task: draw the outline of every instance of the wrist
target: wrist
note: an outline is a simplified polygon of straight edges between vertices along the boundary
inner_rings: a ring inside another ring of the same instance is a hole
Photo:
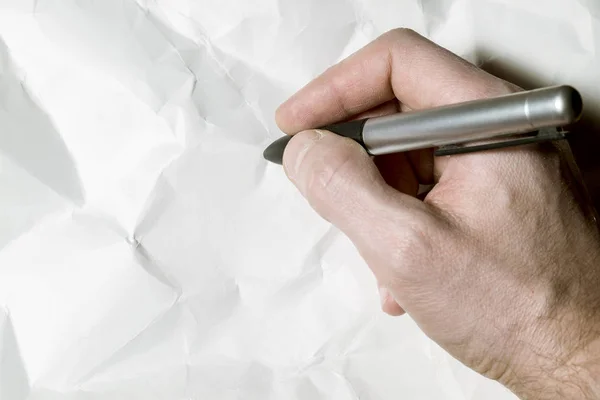
[[[600,337],[599,335],[582,346],[560,362],[537,355],[531,358],[529,362],[517,363],[498,380],[522,399],[532,400],[561,399],[600,399]]]

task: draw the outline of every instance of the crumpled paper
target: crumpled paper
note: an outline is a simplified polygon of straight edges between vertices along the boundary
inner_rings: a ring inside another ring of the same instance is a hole
[[[409,317],[391,318],[380,312],[374,279],[346,237],[315,214],[286,179],[280,167],[262,160],[263,147],[281,135],[274,122],[274,108],[310,79],[389,29],[408,26],[481,66],[531,84],[571,83],[579,88],[593,107],[600,98],[599,78],[600,6],[593,0],[304,0],[101,0],[0,0],[0,400],[237,399],[346,400],[515,398],[507,390],[465,368],[422,334]]]

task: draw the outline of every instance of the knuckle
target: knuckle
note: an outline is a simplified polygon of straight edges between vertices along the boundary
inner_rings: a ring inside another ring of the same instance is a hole
[[[380,36],[379,41],[381,46],[390,50],[397,52],[407,48],[411,48],[418,45],[418,43],[424,38],[419,33],[409,28],[396,28],[386,32]]]
[[[506,93],[514,93],[518,92],[523,91],[523,88],[522,88],[517,85],[512,83],[505,80],[501,80],[500,83],[500,88],[499,90]]]
[[[391,40],[398,40],[402,39],[419,37],[420,36],[414,29],[399,27],[401,28],[397,28],[387,31],[381,36]]]
[[[395,238],[393,247],[394,249],[393,258],[396,263],[403,264],[412,259],[417,258],[425,246],[424,239],[418,230],[412,227],[407,227]]]
[[[395,276],[399,283],[404,282],[415,282],[423,272],[423,268],[431,264],[431,259],[434,251],[430,235],[425,228],[430,223],[417,217],[416,222],[407,225],[393,238],[391,260],[393,264]]]
[[[478,97],[483,98],[496,97],[494,96],[509,94],[514,93],[521,90],[518,86],[501,79],[493,77],[495,78],[491,79],[485,82],[479,90]]]
[[[520,89],[516,86],[493,76],[481,75],[479,74],[483,71],[474,65],[470,64],[469,67],[474,73],[475,77],[479,76],[481,79],[474,80],[470,85],[464,86],[457,90],[455,82],[449,82],[445,88],[445,90],[441,90],[438,101],[442,104],[451,104],[464,101],[480,100],[509,94],[517,92]]]

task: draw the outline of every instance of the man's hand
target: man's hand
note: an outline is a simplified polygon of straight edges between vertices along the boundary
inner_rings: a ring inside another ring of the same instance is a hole
[[[295,135],[284,153],[284,167],[288,176],[321,216],[337,226],[353,241],[379,281],[383,310],[395,316],[407,311],[427,335],[468,366],[490,378],[496,379],[524,398],[600,398],[600,342],[600,239],[595,226],[577,202],[558,153],[537,145],[434,159],[430,150],[371,158],[357,143],[325,131],[306,130],[347,119],[427,108],[515,92],[520,88],[492,76],[411,31],[393,30],[318,77],[279,108],[276,119],[282,131]],[[417,199],[419,184],[436,184],[423,201]]]

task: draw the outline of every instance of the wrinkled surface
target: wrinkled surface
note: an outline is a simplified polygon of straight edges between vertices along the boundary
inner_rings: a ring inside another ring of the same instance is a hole
[[[599,75],[600,7],[595,0],[304,0],[101,0],[0,0],[0,400],[239,399],[343,400],[515,398],[503,388],[471,372],[426,338],[408,317],[390,318],[380,312],[374,279],[347,239],[315,214],[286,179],[280,167],[262,160],[263,147],[281,135],[273,119],[278,104],[323,70],[392,27],[411,27],[468,59],[523,84],[569,83],[579,87],[591,108],[600,101]]]

